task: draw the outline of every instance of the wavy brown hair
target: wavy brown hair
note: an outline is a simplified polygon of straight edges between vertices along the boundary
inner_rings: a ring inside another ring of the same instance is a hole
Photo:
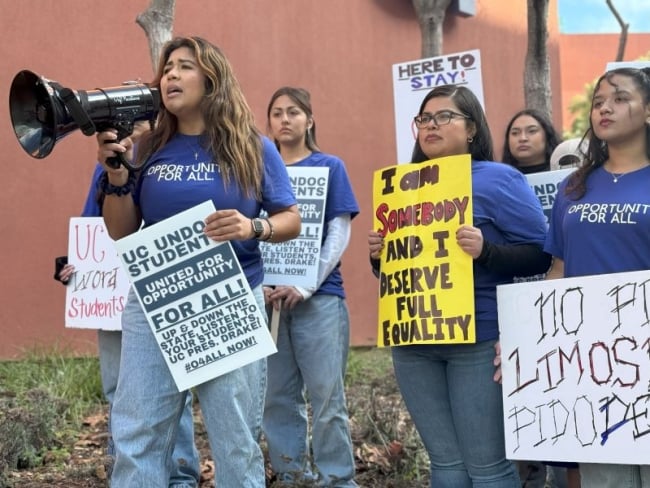
[[[216,159],[226,184],[233,178],[237,184],[247,196],[260,198],[263,174],[262,147],[260,135],[254,123],[254,116],[244,96],[239,83],[229,62],[219,48],[200,37],[177,37],[165,44],[158,65],[157,72],[151,86],[160,89],[160,83],[165,66],[172,52],[183,47],[189,48],[195,56],[199,67],[205,75],[205,94],[201,104],[201,111],[205,120],[206,129],[203,144]],[[156,127],[144,143],[145,149],[138,158],[140,163],[154,152],[160,149],[176,134],[178,126],[177,118],[161,105]]]

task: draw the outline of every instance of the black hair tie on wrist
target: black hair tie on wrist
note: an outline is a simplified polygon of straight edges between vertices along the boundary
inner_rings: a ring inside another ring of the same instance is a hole
[[[111,184],[108,179],[108,174],[105,172],[101,175],[99,187],[104,195],[112,195],[123,196],[128,194],[132,192],[134,188],[135,184],[135,174],[132,172],[129,173],[129,176],[127,181],[124,185],[118,186]]]

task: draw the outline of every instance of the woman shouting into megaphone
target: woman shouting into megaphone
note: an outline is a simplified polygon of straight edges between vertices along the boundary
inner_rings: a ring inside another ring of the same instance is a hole
[[[139,138],[137,154],[133,152],[134,136],[116,142],[115,131],[105,131],[99,134],[98,158],[105,167],[103,216],[112,239],[119,239],[211,199],[218,211],[205,216],[204,234],[216,242],[230,241],[260,308],[264,307],[262,288],[263,268],[257,241],[281,242],[296,237],[300,231],[300,216],[283,161],[273,144],[257,132],[251,112],[228,61],[217,47],[198,37],[183,37],[171,40],[164,48],[152,87],[160,89],[162,104],[156,127]],[[179,392],[140,304],[132,290],[124,313],[121,371],[112,414],[116,459],[111,481],[113,486],[166,486],[170,468],[170,455],[185,392]],[[215,483],[221,487],[265,487],[264,460],[258,443],[266,385],[266,361],[262,358],[195,387],[217,468]],[[135,161],[138,171],[112,167],[105,162],[118,154]],[[268,219],[258,219],[262,208],[269,215]]]

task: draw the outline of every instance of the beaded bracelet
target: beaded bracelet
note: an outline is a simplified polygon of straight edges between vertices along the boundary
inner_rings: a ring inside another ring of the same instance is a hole
[[[135,184],[135,174],[130,171],[128,179],[124,185],[118,186],[111,184],[108,179],[108,175],[105,171],[100,178],[99,187],[104,195],[112,195],[123,196],[128,194],[132,192],[134,188]]]

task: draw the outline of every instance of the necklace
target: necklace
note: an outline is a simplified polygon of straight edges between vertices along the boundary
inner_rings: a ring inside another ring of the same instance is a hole
[[[184,141],[188,148],[193,153],[195,162],[198,161],[198,157],[200,148],[197,148],[196,145],[198,143],[190,144],[190,143],[186,138]]]
[[[644,168],[648,166],[648,162],[642,166],[637,168],[631,169],[627,171],[618,173],[611,172],[606,170],[610,175],[612,178],[614,183],[617,183],[619,179],[628,174],[639,170]]]
[[[615,183],[617,183],[619,179],[623,177],[626,173],[610,173],[611,177],[612,176],[614,184]]]

